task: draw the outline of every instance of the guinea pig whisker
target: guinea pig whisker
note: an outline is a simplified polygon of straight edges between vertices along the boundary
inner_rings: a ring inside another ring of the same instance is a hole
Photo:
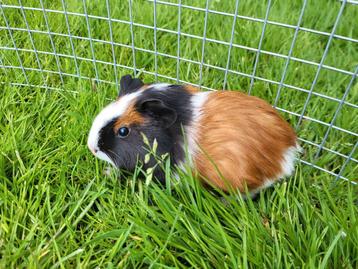
[[[118,158],[120,157],[117,153],[112,150],[108,149],[110,150],[107,150],[117,158],[114,158],[113,162],[114,162],[116,166],[118,166],[117,159]]]

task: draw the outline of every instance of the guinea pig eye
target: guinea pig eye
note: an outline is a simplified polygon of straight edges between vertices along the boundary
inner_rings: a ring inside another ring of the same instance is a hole
[[[120,127],[118,130],[118,135],[123,138],[127,136],[128,136],[129,132],[129,128],[125,127]]]

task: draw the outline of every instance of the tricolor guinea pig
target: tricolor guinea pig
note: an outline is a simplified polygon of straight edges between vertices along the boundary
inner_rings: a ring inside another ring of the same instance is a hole
[[[148,151],[142,135],[152,142],[156,139],[158,147],[156,151],[158,155],[169,154],[172,166],[180,166],[189,159],[193,170],[197,172],[201,181],[226,191],[232,188],[244,193],[246,188],[252,193],[269,186],[279,179],[289,175],[293,172],[295,156],[299,148],[295,132],[287,122],[283,120],[273,107],[261,99],[235,91],[219,91],[203,92],[191,85],[175,85],[162,83],[152,84],[145,84],[139,79],[127,75],[121,78],[118,98],[103,109],[96,117],[89,133],[88,146],[95,156],[112,164],[116,167],[128,171],[134,171],[138,161],[142,163],[144,169],[155,166],[155,158],[144,164],[144,159]],[[154,176],[160,181],[164,181],[164,174],[160,167],[156,166]]]

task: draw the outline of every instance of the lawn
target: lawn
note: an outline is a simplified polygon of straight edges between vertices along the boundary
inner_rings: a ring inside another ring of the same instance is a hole
[[[204,23],[205,12],[182,7],[180,46],[178,50],[178,6],[156,3],[157,42],[153,42],[154,30],[138,24],[153,26],[153,2],[133,0],[132,15],[127,1],[109,1],[111,17],[119,20],[111,22],[112,38],[107,17],[106,1],[87,1],[85,6],[90,18],[74,14],[85,12],[82,2],[66,1],[67,17],[53,10],[63,10],[62,1],[43,1],[47,16],[45,20],[40,1],[23,1],[24,7],[34,7],[34,10],[16,8],[18,1],[6,0],[0,10],[0,68],[1,93],[0,106],[0,268],[94,267],[147,268],[184,267],[207,268],[290,268],[358,268],[358,186],[299,161],[292,177],[261,193],[254,199],[244,200],[237,196],[214,193],[201,187],[189,174],[180,174],[180,182],[172,181],[169,169],[166,176],[173,184],[162,187],[139,180],[137,171],[127,178],[115,171],[105,173],[106,164],[94,158],[86,147],[87,134],[94,117],[117,93],[116,80],[136,68],[137,74],[146,81],[157,80],[175,83],[178,74],[180,80],[202,85],[208,88],[223,89],[233,18],[216,13],[208,14],[204,59],[202,53]],[[323,67],[319,74],[305,112],[306,117],[297,129],[304,152],[301,159],[331,172],[357,182],[357,152],[352,154],[353,160],[344,165],[357,140],[358,123],[358,84],[354,83],[331,129],[322,123],[330,124],[341,99],[353,75]],[[305,91],[270,83],[264,80],[281,81],[286,59],[265,52],[288,55],[295,29],[267,23],[255,74],[254,85],[246,74],[253,74],[256,53],[241,46],[258,48],[263,25],[259,22],[238,18],[235,26],[234,45],[230,52],[229,69],[243,74],[228,72],[225,88],[244,91],[263,98],[274,105],[280,87],[277,105],[283,117],[296,126],[308,95]],[[326,32],[331,31],[341,6],[341,1],[308,1],[301,27]],[[323,65],[354,72],[358,61],[358,43],[334,38]],[[320,62],[329,37],[303,30],[299,31],[291,56],[316,63]],[[297,61],[290,61],[284,83],[309,91],[317,71],[317,66]],[[268,20],[297,26],[302,1],[272,1]],[[335,33],[358,40],[358,27],[354,27],[358,13],[358,5],[346,3]],[[238,15],[265,19],[267,1],[239,1]],[[212,1],[209,6],[210,10],[235,13],[235,1]],[[181,4],[206,9],[205,1],[185,1]],[[133,58],[131,32],[130,15],[134,21],[133,29],[136,51]],[[317,155],[317,147],[328,133],[323,150]],[[201,70],[199,64],[202,60],[205,64]],[[112,50],[110,39],[116,43]],[[113,52],[117,66],[113,66]],[[182,60],[177,64],[178,52]],[[89,30],[93,41],[88,40]],[[47,23],[52,33],[49,37]],[[72,36],[69,40],[68,25]],[[59,56],[51,55],[54,50]]]

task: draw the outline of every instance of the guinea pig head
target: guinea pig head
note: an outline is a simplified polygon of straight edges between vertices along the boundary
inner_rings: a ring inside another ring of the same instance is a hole
[[[149,94],[144,94],[147,90],[142,81],[126,76],[121,78],[121,91],[116,100],[105,107],[96,117],[92,125],[89,135],[88,142],[88,146],[94,155],[99,158],[106,161],[119,168],[129,171],[133,171],[138,161],[144,162],[145,155],[148,153],[148,145],[144,144],[144,135],[152,145],[155,138],[158,142],[157,155],[169,152],[172,147],[171,128],[174,124],[177,118],[175,110],[167,106],[164,101],[157,97]],[[155,160],[153,157],[145,166],[154,165]]]

